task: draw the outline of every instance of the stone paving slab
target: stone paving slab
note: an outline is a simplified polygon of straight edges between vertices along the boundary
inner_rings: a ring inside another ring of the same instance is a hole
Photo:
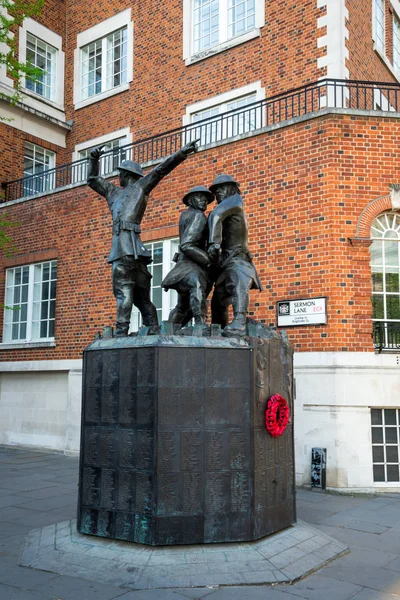
[[[290,583],[320,568],[335,558],[348,552],[347,545],[337,541],[302,521],[280,532],[254,542],[164,547],[153,547],[84,535],[77,532],[75,519],[33,530],[28,533],[19,565],[44,571],[102,582],[124,588],[139,590],[228,585],[244,585]]]

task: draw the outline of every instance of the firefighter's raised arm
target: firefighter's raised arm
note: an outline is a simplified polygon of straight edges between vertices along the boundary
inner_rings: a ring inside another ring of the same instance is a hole
[[[170,156],[155,168],[141,180],[141,184],[144,189],[146,194],[149,194],[160,181],[187,158],[191,154],[197,152],[198,147],[197,144],[200,140],[193,140],[184,146],[178,151]]]
[[[107,198],[108,195],[115,189],[114,185],[106,181],[103,177],[99,176],[100,166],[100,158],[104,153],[103,146],[98,146],[100,147],[95,148],[90,151],[88,167],[87,180],[87,184],[95,191],[101,195]]]

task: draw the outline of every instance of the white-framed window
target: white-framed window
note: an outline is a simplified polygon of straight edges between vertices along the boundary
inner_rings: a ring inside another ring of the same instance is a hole
[[[57,267],[57,260],[6,269],[6,284],[4,318],[3,342],[33,342],[54,339],[55,325],[55,314]]]
[[[75,51],[75,70],[74,95],[75,109],[128,89],[133,77],[133,24],[131,20],[131,9],[128,9],[77,35],[77,47]]]
[[[57,49],[27,32],[27,41],[26,56],[27,62],[41,71],[40,76],[35,80],[27,78],[25,84],[26,88],[43,97],[50,100],[54,100],[56,93],[56,61]]]
[[[399,470],[400,464],[400,408],[371,408],[372,443],[373,479],[375,483],[398,483],[400,480],[400,474]]]
[[[395,344],[397,335],[393,336],[394,332],[398,330],[400,322],[400,214],[392,212],[387,212],[377,217],[371,227],[371,237],[373,241],[370,247],[372,279],[372,318],[374,322],[381,322],[384,336],[383,343],[384,348],[389,349]]]
[[[30,18],[24,20],[19,32],[19,62],[29,62],[34,66],[40,69],[42,73],[36,82],[28,78],[24,78],[22,82],[25,92],[32,93],[35,98],[45,101],[62,109],[64,104],[64,53],[62,50],[62,37]],[[47,108],[41,108],[45,113]]]
[[[113,152],[100,158],[100,174],[104,176],[108,175],[115,171],[121,161],[126,159],[130,159],[130,149],[126,150],[118,150],[122,147],[132,143],[132,132],[127,127],[84,142],[76,145],[72,156],[72,160],[77,163],[72,166],[73,171],[72,176],[72,182],[86,181],[87,175],[87,159],[92,149],[103,145],[104,153]]]
[[[400,72],[400,21],[398,17],[394,13],[393,20],[393,65],[396,71]]]
[[[158,320],[160,324],[162,320],[168,320],[169,314],[172,308],[174,308],[177,302],[177,292],[173,290],[164,291],[161,286],[162,281],[164,278],[175,265],[173,258],[178,249],[179,243],[179,238],[167,239],[143,244],[152,254],[153,262],[147,267],[152,275],[151,286],[151,299],[157,310]],[[130,327],[130,332],[138,331],[142,323],[140,314],[137,308],[133,306]]]
[[[259,29],[265,24],[265,11],[264,0],[184,0],[183,5],[184,14],[183,16],[184,38],[183,57],[187,63],[193,62],[237,44],[242,43],[259,35]]]
[[[25,142],[24,151],[24,195],[26,196],[48,191],[55,188],[55,175],[54,171],[46,174],[47,171],[55,168],[55,163],[56,157],[55,153],[35,144],[29,142]]]
[[[263,121],[262,117],[264,108],[260,104],[252,105],[265,98],[265,91],[260,82],[254,83],[207,100],[187,107],[183,122],[187,127],[185,134],[186,138],[185,142],[196,139],[200,139],[200,145],[207,145],[259,129]]]
[[[385,46],[385,0],[373,0],[373,38],[378,49],[384,52]]]
[[[81,49],[81,99],[85,99],[119,86],[127,82],[127,27],[123,28],[113,32],[104,38],[91,43]]]

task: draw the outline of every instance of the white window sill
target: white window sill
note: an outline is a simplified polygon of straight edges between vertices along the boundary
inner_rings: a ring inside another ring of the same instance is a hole
[[[31,90],[24,87],[22,90],[23,94],[27,97],[30,97],[38,101],[47,106],[63,112],[65,111],[64,106],[60,104],[53,100],[47,98]],[[43,107],[43,111],[45,110]]]
[[[120,93],[128,90],[130,86],[130,82],[128,82],[99,94],[93,96],[84,100],[77,102],[74,106],[75,110],[79,109],[107,98]]]
[[[52,340],[43,341],[21,342],[10,342],[0,343],[0,350],[24,349],[35,348],[42,348],[55,347],[56,343],[54,339]]]
[[[400,81],[400,72],[396,70],[387,57],[386,57],[384,49],[383,49],[374,42],[373,48],[374,50],[385,65],[396,79],[399,83]]]
[[[208,49],[204,51],[193,55],[185,59],[185,65],[187,66],[205,59],[216,54],[224,51],[230,48],[244,43],[250,40],[260,36],[260,28],[256,28],[240,36],[231,39],[218,45]]]

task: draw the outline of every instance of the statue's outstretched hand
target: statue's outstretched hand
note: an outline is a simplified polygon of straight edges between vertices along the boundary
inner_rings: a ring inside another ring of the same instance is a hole
[[[184,146],[183,146],[181,150],[185,156],[187,156],[198,151],[198,143],[201,139],[197,139],[190,142]]]
[[[216,263],[219,261],[221,254],[221,248],[219,244],[211,244],[208,249],[208,255],[210,259],[211,263]]]
[[[97,147],[92,149],[90,153],[90,157],[98,160],[103,153],[104,155],[104,151],[103,149],[104,145]]]

